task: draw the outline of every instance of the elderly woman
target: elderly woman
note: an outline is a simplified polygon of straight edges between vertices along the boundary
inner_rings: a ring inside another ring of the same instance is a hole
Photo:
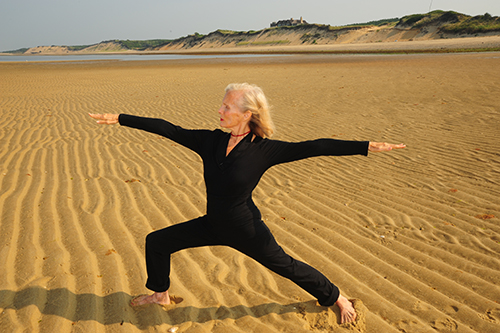
[[[245,83],[228,85],[219,111],[221,127],[228,129],[230,133],[219,130],[190,130],[179,127],[164,120],[120,114],[89,114],[100,124],[117,124],[143,130],[164,136],[194,151],[202,157],[207,195],[207,210],[206,215],[187,222],[181,223],[150,233],[146,238],[146,263],[148,277],[146,287],[155,293],[148,295],[142,295],[132,299],[131,306],[147,304],[169,304],[170,270],[170,255],[178,251],[189,248],[214,245],[223,245],[232,247],[257,261],[272,271],[292,281],[315,297],[321,306],[330,306],[337,304],[340,309],[342,323],[355,321],[356,313],[351,302],[340,293],[338,288],[316,269],[289,256],[278,244],[268,228],[262,220],[260,212],[252,200],[252,192],[266,170],[275,165],[321,155],[367,155],[369,151],[374,152],[387,151],[406,146],[383,143],[322,139],[300,142],[285,142],[268,139],[274,133],[266,97],[259,87]]]

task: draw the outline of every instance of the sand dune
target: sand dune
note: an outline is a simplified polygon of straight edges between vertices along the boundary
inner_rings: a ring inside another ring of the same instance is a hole
[[[175,326],[179,332],[500,332],[500,147],[500,53],[474,54],[389,56],[296,56],[261,58],[129,62],[111,61],[50,63],[0,63],[0,115],[0,332],[165,332]],[[127,113],[165,118],[187,128],[217,128],[217,110],[227,83],[247,81],[262,86],[271,102],[278,131],[275,139],[294,141],[325,137],[407,143],[407,150],[361,157],[320,157],[274,167],[264,176],[253,196],[280,245],[290,254],[320,269],[350,298],[357,299],[359,319],[355,324],[338,325],[338,308],[320,308],[309,294],[230,248],[215,247],[186,250],[174,255],[171,293],[176,296],[176,305],[132,308],[127,304],[134,295],[145,293],[144,237],[151,231],[202,215],[206,209],[200,159],[193,153],[164,138],[119,126],[99,126],[87,116],[87,112]]]

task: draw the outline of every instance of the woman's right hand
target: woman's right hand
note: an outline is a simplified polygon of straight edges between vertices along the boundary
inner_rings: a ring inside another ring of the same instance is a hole
[[[89,116],[95,119],[97,119],[97,123],[99,124],[103,124],[110,125],[117,124],[119,115],[117,114],[93,114],[89,113]]]

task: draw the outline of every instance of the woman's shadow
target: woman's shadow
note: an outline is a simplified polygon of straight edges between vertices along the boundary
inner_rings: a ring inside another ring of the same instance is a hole
[[[314,301],[296,303],[285,305],[274,303],[267,303],[250,307],[242,305],[231,307],[224,306],[201,308],[179,304],[164,307],[151,305],[134,308],[129,305],[132,296],[123,292],[117,292],[104,296],[86,293],[82,294],[76,294],[65,288],[61,288],[48,290],[41,287],[33,286],[18,291],[6,290],[0,290],[0,309],[13,309],[17,311],[32,305],[37,306],[41,314],[58,316],[74,322],[85,321],[95,321],[105,325],[130,323],[142,330],[152,326],[166,324],[174,326],[187,322],[193,322],[202,323],[214,320],[221,320],[229,318],[235,320],[247,316],[258,318],[271,314],[283,315],[289,313],[295,313],[302,318],[309,321],[316,316],[323,316],[328,308],[317,306]],[[335,326],[340,318],[338,308],[334,305],[329,312]],[[177,303],[183,299],[178,298]]]

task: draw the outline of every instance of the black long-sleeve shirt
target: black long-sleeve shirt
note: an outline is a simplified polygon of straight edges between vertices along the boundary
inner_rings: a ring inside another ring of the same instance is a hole
[[[231,229],[261,219],[261,214],[252,199],[252,192],[266,170],[275,165],[315,156],[363,155],[368,155],[368,141],[347,141],[331,139],[321,139],[299,142],[287,142],[261,138],[257,136],[252,142],[253,135],[249,134],[240,141],[226,157],[226,153],[230,134],[219,130],[188,130],[161,119],[147,118],[121,114],[118,121],[122,125],[147,131],[166,137],[196,152],[203,159],[204,173],[207,195],[207,216],[210,222],[215,226]]]

